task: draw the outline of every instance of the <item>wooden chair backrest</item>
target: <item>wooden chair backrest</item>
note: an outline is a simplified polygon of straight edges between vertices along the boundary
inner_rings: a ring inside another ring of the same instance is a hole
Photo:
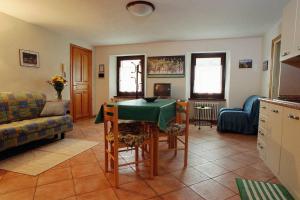
[[[187,101],[177,101],[176,104],[176,123],[189,123],[189,102]],[[183,115],[185,115],[185,119],[183,119]]]
[[[114,136],[114,140],[115,142],[118,141],[118,109],[117,105],[104,103],[103,107],[104,115],[104,128],[105,134],[108,134],[110,130],[112,131]],[[108,126],[110,125],[111,127]],[[109,129],[110,127],[111,129]]]

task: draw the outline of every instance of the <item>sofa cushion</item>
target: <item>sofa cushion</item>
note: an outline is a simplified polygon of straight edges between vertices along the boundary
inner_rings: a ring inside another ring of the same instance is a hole
[[[39,117],[42,110],[45,104],[46,98],[44,94],[34,93],[21,93],[17,94],[11,93],[0,93],[0,96],[7,98],[8,106],[8,121],[12,122],[17,121],[36,118]]]
[[[2,96],[0,93],[0,125],[6,123],[8,123],[9,122],[8,117],[8,100],[7,96]]]
[[[67,115],[63,116],[58,116],[39,118],[29,120],[25,120],[16,122],[13,122],[8,124],[4,124],[0,125],[0,140],[12,139],[17,137],[21,134],[28,134],[34,132],[38,132],[42,131],[46,129],[54,128],[67,124],[71,126],[72,126],[72,120],[71,116]]]
[[[57,116],[61,116],[66,114],[66,107],[64,102],[62,101],[47,101],[40,115],[42,117]]]

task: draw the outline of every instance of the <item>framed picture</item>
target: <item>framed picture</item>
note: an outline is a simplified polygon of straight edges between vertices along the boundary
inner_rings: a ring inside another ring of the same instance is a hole
[[[99,64],[98,74],[98,78],[104,78],[104,64]]]
[[[248,68],[252,68],[252,59],[243,59],[239,61],[239,68],[243,68],[241,69]]]
[[[20,49],[19,52],[20,60],[20,64],[21,66],[30,67],[39,67],[39,53],[37,52],[35,52],[27,50]]]
[[[159,78],[163,78],[176,77],[180,78],[185,76],[185,57],[184,55],[180,56],[169,56],[149,57],[147,59],[147,76],[150,78],[155,78],[153,77]]]
[[[263,71],[267,71],[268,69],[268,60],[267,60],[263,62]]]

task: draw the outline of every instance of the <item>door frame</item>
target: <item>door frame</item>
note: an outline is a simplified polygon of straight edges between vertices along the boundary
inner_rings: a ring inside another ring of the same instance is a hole
[[[273,81],[273,77],[274,63],[274,53],[275,47],[278,42],[281,42],[281,34],[279,35],[272,40],[271,56],[270,74],[269,87],[269,98],[273,97],[272,96]],[[281,73],[280,71],[279,73]]]
[[[88,85],[88,100],[89,104],[88,108],[89,112],[89,117],[90,119],[93,115],[92,110],[93,101],[92,103],[92,77],[93,79],[92,73],[93,75],[92,68],[92,50],[85,48],[82,47],[74,44],[70,44],[70,100],[71,110],[71,114],[73,117],[73,121],[75,122],[76,120],[74,114],[75,108],[73,102],[74,95],[73,70],[73,49],[79,49],[88,52],[89,69],[88,78],[89,78]]]

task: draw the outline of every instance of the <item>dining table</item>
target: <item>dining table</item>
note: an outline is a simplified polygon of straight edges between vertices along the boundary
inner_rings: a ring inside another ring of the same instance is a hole
[[[160,131],[164,131],[167,127],[170,122],[176,117],[176,100],[172,99],[158,99],[153,102],[148,102],[143,99],[136,99],[132,100],[128,100],[108,104],[113,104],[118,106],[118,116],[120,120],[131,120],[143,122],[150,124],[152,128],[151,134],[153,134],[154,142],[154,159],[153,174],[158,176],[158,145],[159,141],[158,137]],[[103,123],[103,105],[102,105],[98,114],[96,118],[95,123]]]

